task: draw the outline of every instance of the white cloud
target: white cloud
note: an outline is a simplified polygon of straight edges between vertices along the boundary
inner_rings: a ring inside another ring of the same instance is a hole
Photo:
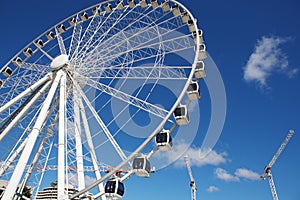
[[[258,180],[260,179],[260,175],[257,173],[247,169],[243,168],[240,168],[235,171],[235,175],[238,177],[243,178],[250,180]]]
[[[74,186],[77,186],[78,184],[78,182],[77,173],[75,173],[69,172],[68,175],[68,179],[70,184]],[[90,185],[96,181],[96,179],[87,175],[85,175],[85,184],[86,186]]]
[[[286,74],[290,78],[294,76],[298,71],[298,69],[288,69],[288,60],[286,55],[285,55],[280,47],[284,43],[288,41],[288,38],[272,37],[267,37],[263,36],[257,43],[254,51],[251,55],[244,69],[244,79],[247,81],[253,81],[257,82],[262,86],[267,86],[267,79],[275,72]]]
[[[215,171],[215,175],[220,179],[229,182],[240,181],[240,178],[244,178],[243,179],[255,181],[256,180],[260,180],[260,178],[259,174],[251,170],[244,168],[240,168],[236,169],[235,173],[233,175],[229,173],[225,170],[221,168],[217,168]]]
[[[238,182],[240,180],[239,177],[229,174],[227,171],[221,168],[217,168],[215,171],[215,175],[218,176],[216,177],[227,182]]]
[[[214,186],[209,186],[206,191],[212,193],[212,192],[216,192],[220,190],[218,187]]]
[[[227,159],[227,154],[226,152],[218,153],[216,151],[209,149],[204,150],[200,148],[192,147],[190,147],[185,154],[186,155],[188,155],[191,166],[196,166],[198,167],[206,165],[212,165],[217,166],[223,163],[226,163]],[[178,162],[176,162],[175,166],[185,167],[185,164],[182,157]],[[177,148],[181,149],[180,147],[175,147],[173,148]],[[168,155],[171,156],[173,155]]]

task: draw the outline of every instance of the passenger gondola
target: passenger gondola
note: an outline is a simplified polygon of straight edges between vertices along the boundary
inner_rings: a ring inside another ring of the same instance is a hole
[[[23,61],[20,57],[16,57],[18,58],[15,58],[12,62],[16,67],[20,67]]]
[[[203,61],[198,61],[196,64],[196,68],[194,74],[196,78],[197,79],[204,78],[206,75],[205,69],[205,65]]]
[[[147,2],[145,1],[147,0],[140,0],[139,2],[140,6],[144,8],[148,6]]]
[[[30,48],[28,48],[23,51],[23,52],[26,57],[30,57],[33,53],[32,49]]]
[[[128,4],[130,8],[134,8],[136,5],[134,0],[128,0]]]
[[[13,71],[12,70],[10,67],[6,67],[2,70],[2,74],[7,77],[11,75]]]
[[[55,38],[55,34],[54,33],[50,31],[50,32],[47,33],[46,36],[48,40],[51,40]]]
[[[159,7],[158,1],[156,0],[151,0],[151,4],[154,10],[155,9],[158,7]]]
[[[132,165],[133,171],[137,176],[147,177],[150,177],[151,167],[150,162],[145,155],[144,155],[134,158]]]
[[[119,178],[113,178],[109,180],[108,180],[105,185],[105,195],[109,198],[115,200],[123,199],[121,198],[123,197],[125,190],[124,183],[121,182]]]
[[[187,107],[186,105],[179,105],[175,110],[173,114],[177,124],[180,125],[185,125],[189,123],[189,117]]]
[[[112,8],[111,3],[110,5],[109,3],[105,5],[105,11],[108,13],[112,12]]]
[[[172,149],[173,141],[172,143],[172,138],[170,134],[170,131],[168,130],[163,130],[157,134],[155,138],[155,142],[158,149],[162,151],[167,151]]]
[[[35,45],[39,48],[42,48],[44,45],[43,41],[40,39],[39,39],[35,41]]]
[[[88,14],[85,12],[81,14],[80,17],[82,21],[84,21],[88,19]]]
[[[181,14],[180,10],[179,5],[175,4],[176,5],[172,6],[172,12],[175,17],[180,16],[178,15],[182,15]]]
[[[187,89],[187,94],[189,99],[192,100],[198,100],[200,99],[200,95],[199,86],[198,82],[194,81],[192,81],[189,85]]]
[[[168,12],[171,8],[168,1],[163,1],[162,4],[162,8],[164,12]]]
[[[206,50],[206,46],[204,44],[200,44],[199,49],[198,59],[201,60],[205,59],[207,57]]]

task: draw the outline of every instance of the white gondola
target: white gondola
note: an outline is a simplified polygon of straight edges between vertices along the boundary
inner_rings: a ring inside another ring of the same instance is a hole
[[[145,1],[147,0],[140,0],[139,2],[140,6],[144,8],[148,6],[147,2]]]
[[[170,131],[168,130],[163,130],[157,134],[155,138],[155,142],[158,149],[162,151],[168,151],[172,149],[173,141],[172,143],[172,138],[170,134]]]
[[[122,10],[124,8],[124,4],[123,1],[120,0],[116,2],[118,3],[115,5],[117,5],[117,9],[120,10]]]
[[[33,53],[32,49],[30,48],[28,48],[23,51],[23,52],[26,57],[30,57]]]
[[[20,57],[18,57],[16,58],[11,62],[17,67],[20,67],[23,61],[22,60]]]
[[[199,40],[200,44],[204,43],[203,34],[203,32],[200,28],[198,31],[199,36]],[[195,44],[197,43],[197,31],[194,31],[193,34],[193,36]]]
[[[187,23],[190,19],[189,15],[185,10],[184,13],[183,11],[181,15],[182,21],[183,23]]]
[[[178,15],[182,15],[181,14],[180,10],[179,5],[175,4],[176,5],[172,6],[172,12],[175,17],[180,16]]]
[[[158,1],[156,0],[151,0],[151,4],[154,10],[155,9],[158,7],[159,7]]]
[[[124,184],[120,181],[120,179],[119,178],[113,178],[109,180],[108,180],[105,185],[105,195],[109,198],[115,200],[123,199],[122,198],[124,194],[125,190]]]
[[[55,38],[55,34],[51,31],[47,33],[46,36],[48,40],[53,40]]]
[[[206,57],[207,59],[206,48],[205,44],[200,44],[199,49],[198,59],[201,60],[205,59]]]
[[[11,75],[13,71],[12,70],[10,67],[6,67],[2,70],[2,74],[7,77]]]
[[[35,41],[35,45],[39,48],[42,48],[44,45],[43,41],[40,39],[39,39]]]
[[[86,21],[88,18],[88,14],[85,12],[81,14],[80,17],[82,21]]]
[[[175,110],[173,114],[177,124],[180,125],[185,125],[189,123],[189,119],[188,110],[186,105],[179,105]]]
[[[194,81],[192,81],[189,85],[187,89],[187,93],[188,97],[191,101],[194,100],[199,100],[200,98],[200,93],[199,86],[198,82]]]
[[[128,0],[128,4],[130,8],[134,8],[136,5],[134,0]]]
[[[139,156],[135,158],[134,159],[132,165],[133,171],[137,176],[148,177],[150,177],[151,167],[150,162],[147,158],[146,156],[142,155],[143,156]]]
[[[108,13],[112,12],[112,8],[111,3],[110,5],[109,3],[105,5],[105,11]]]
[[[189,31],[192,32],[196,31],[196,28],[193,20],[189,20],[188,23]]]
[[[97,16],[100,15],[101,11],[100,12],[100,8],[96,7],[94,9],[93,7],[92,13]]]
[[[0,88],[3,84],[3,81],[1,79],[0,82]]]
[[[204,62],[201,60],[200,60],[196,63],[196,67],[195,70],[194,75],[196,78],[197,79],[203,78],[206,77],[205,66]]]
[[[66,29],[64,25],[62,24],[58,26],[57,29],[59,33],[62,33],[66,31]]]
[[[71,26],[75,26],[75,25],[77,22],[76,18],[74,17],[70,19],[69,22],[69,23]]]
[[[171,7],[170,8],[169,2],[165,1],[163,1],[162,4],[162,8],[164,12],[166,12],[170,11]]]

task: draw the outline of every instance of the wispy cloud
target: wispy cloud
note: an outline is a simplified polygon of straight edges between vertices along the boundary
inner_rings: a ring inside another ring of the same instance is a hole
[[[288,67],[289,63],[288,64],[288,59],[285,53],[281,50],[281,45],[285,43],[289,40],[288,38],[274,37],[267,37],[263,36],[256,44],[254,52],[251,55],[244,69],[244,80],[249,82],[253,81],[258,83],[261,86],[267,86],[267,80],[275,71],[282,74],[286,74],[290,78],[294,76],[294,75],[298,73],[298,69],[292,69]]]
[[[227,182],[238,182],[240,180],[239,177],[232,175],[226,171],[227,170],[221,168],[217,168],[215,171],[215,175],[218,176],[216,177]]]
[[[225,152],[223,152],[219,153],[213,150],[209,149],[204,150],[200,148],[192,147],[190,147],[187,151],[185,155],[188,155],[191,166],[196,166],[198,167],[206,165],[210,165],[217,166],[223,163],[226,163],[228,154]],[[185,165],[183,158],[176,162],[175,166],[184,167]],[[176,151],[181,149],[179,144],[179,146],[177,147],[174,148],[179,148]],[[173,156],[171,155],[169,154],[169,156]]]
[[[206,190],[206,191],[211,193],[216,192],[220,190],[218,187],[214,186],[209,186]]]
[[[235,175],[238,177],[243,178],[250,180],[258,180],[260,179],[260,175],[257,173],[247,169],[243,168],[240,168],[235,171]]]
[[[220,168],[218,168],[215,170],[215,174],[217,177],[218,178],[227,182],[236,182],[240,181],[240,179],[250,180],[255,181],[260,179],[260,178],[259,174],[251,170],[244,168],[240,168],[236,169],[235,173],[233,174],[231,174],[224,169]]]

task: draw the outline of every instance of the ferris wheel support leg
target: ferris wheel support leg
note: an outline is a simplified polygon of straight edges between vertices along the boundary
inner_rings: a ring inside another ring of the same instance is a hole
[[[122,160],[127,160],[127,157],[118,144],[106,126],[102,120],[99,116],[97,112],[91,104],[87,97],[86,96],[81,90],[77,83],[73,81],[73,82],[78,90],[80,94],[86,103],[88,107],[92,113],[92,114],[95,118],[109,140]]]
[[[51,83],[49,82],[45,85],[44,85],[42,89],[31,99],[29,103],[24,106],[20,112],[8,125],[2,132],[0,136],[0,141],[4,138],[9,131],[14,127],[23,116],[32,106],[40,97],[44,92],[49,85]]]
[[[94,146],[93,143],[89,127],[87,118],[83,104],[82,100],[83,99],[79,98],[79,105],[81,113],[83,124],[83,125],[85,132],[87,142],[92,161],[93,166],[95,175],[97,180],[101,179],[101,176],[98,164],[97,163],[97,159]],[[100,193],[104,193],[104,188],[103,183],[99,183],[98,188]],[[104,195],[105,196],[101,196],[101,198],[102,200],[106,200],[106,196]]]
[[[41,95],[49,85],[50,83],[49,81],[47,84],[43,86],[43,87],[39,92],[39,93],[34,96],[31,100],[23,109],[14,119],[2,133],[1,132],[0,138],[4,137],[11,129],[15,124],[23,115]],[[22,151],[26,144],[28,140],[28,136],[22,143],[10,157],[4,164],[0,169],[0,178],[2,175],[10,165],[15,159]]]
[[[65,122],[66,114],[66,75],[64,71],[60,70],[61,74],[62,72],[60,84],[59,105],[59,118],[58,123],[59,121],[58,134],[58,161],[57,180],[57,196],[58,200],[64,200],[66,199],[65,188],[65,126],[66,120]]]
[[[41,79],[25,90],[13,99],[8,102],[0,108],[0,115],[3,112],[15,103],[31,92],[36,89],[47,81],[51,79],[51,74],[47,74],[46,76]]]
[[[47,97],[40,112],[36,122],[31,132],[28,137],[29,137],[28,141],[23,151],[12,175],[6,189],[2,198],[8,200],[13,198],[17,189],[18,185],[19,184],[23,173],[25,169],[37,138],[41,128],[46,118],[46,114],[50,106],[59,82],[61,78],[63,72],[59,71],[56,76],[54,81],[51,87]]]
[[[85,186],[84,174],[83,159],[82,144],[81,137],[81,133],[80,116],[79,105],[78,98],[79,98],[78,94],[75,89],[73,89],[74,101],[74,126],[75,134],[76,152],[77,169],[78,185],[78,189],[80,190],[84,188]]]

